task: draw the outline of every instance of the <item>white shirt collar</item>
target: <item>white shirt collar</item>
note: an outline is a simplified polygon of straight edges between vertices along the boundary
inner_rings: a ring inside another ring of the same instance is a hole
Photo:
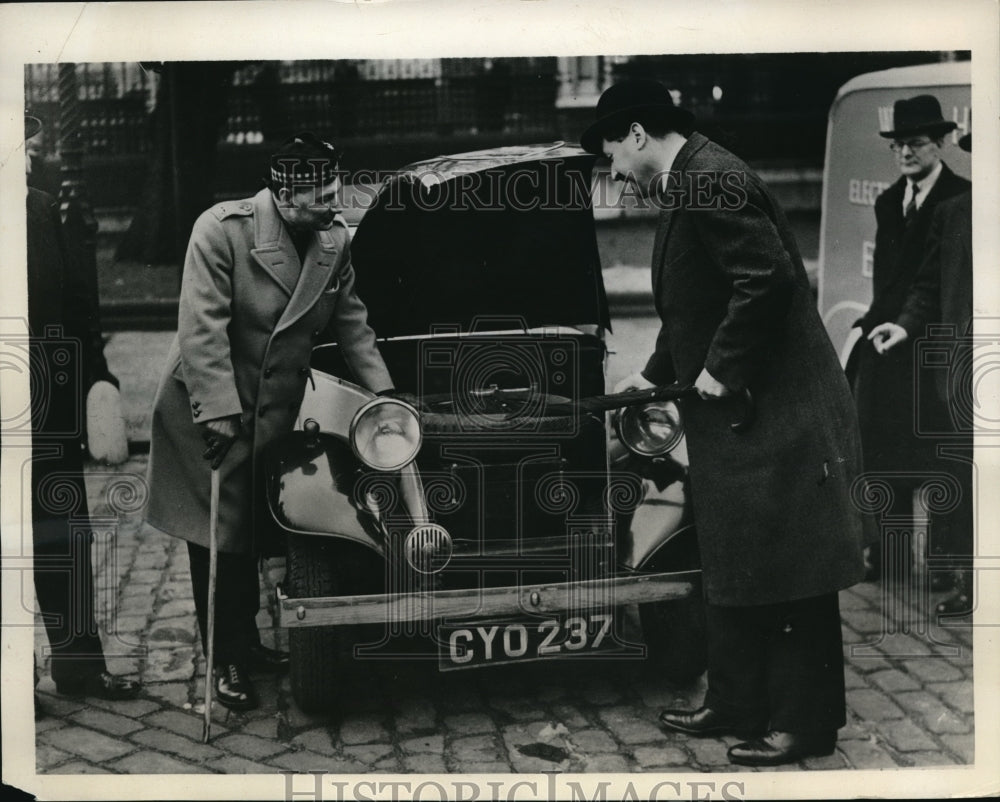
[[[918,210],[938,179],[942,171],[943,164],[940,160],[928,175],[921,179],[917,183],[919,188],[916,194],[916,203]],[[908,179],[903,201],[904,212],[908,205],[913,192],[913,186],[914,182]]]

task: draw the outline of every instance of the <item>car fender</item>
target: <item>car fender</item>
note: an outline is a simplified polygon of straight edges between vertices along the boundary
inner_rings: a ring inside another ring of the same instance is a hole
[[[631,511],[631,515],[620,521],[626,528],[619,542],[620,561],[627,569],[645,570],[655,562],[658,570],[685,570],[697,565],[676,566],[664,563],[662,556],[672,550],[664,548],[680,533],[693,528],[689,482],[687,478],[687,456],[686,441],[682,439],[676,448],[664,457],[651,461],[635,457],[619,457],[619,465],[641,476],[640,500]],[[621,454],[624,450],[615,438],[615,452]]]
[[[281,528],[290,533],[319,535],[349,540],[369,548],[384,557],[386,553],[384,529],[378,511],[391,508],[393,498],[398,496],[398,477],[394,474],[362,473],[347,441],[326,434],[312,437],[302,432],[293,432],[281,446],[269,455],[267,473],[267,502],[272,517]],[[374,501],[378,506],[369,506]]]

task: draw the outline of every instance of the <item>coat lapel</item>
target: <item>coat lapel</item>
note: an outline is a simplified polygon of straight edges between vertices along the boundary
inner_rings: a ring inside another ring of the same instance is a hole
[[[254,197],[254,220],[255,230],[254,243],[255,247],[251,249],[251,254],[255,260],[290,298],[298,281],[300,269],[299,260],[293,243],[287,233],[273,200],[270,190],[264,189]]]
[[[892,266],[894,271],[883,292],[903,279],[912,280],[914,273],[914,261],[918,264],[924,254],[915,250],[914,239],[924,239],[929,228],[934,208],[941,200],[949,196],[954,175],[947,165],[942,164],[942,172],[921,205],[912,221],[908,225],[905,221],[902,209],[902,200],[905,189],[905,179],[901,179],[898,197],[893,197],[891,209],[892,221],[898,233],[899,246],[897,250],[897,258]]]
[[[654,241],[652,264],[652,280],[654,301],[658,304],[663,268],[663,261],[675,210],[675,204],[668,197],[663,199],[663,208],[660,214]],[[671,167],[669,182],[674,187],[684,187],[684,172],[691,157],[709,141],[701,134],[694,131],[678,152]]]
[[[275,329],[278,332],[290,326],[311,309],[316,303],[322,293],[327,290],[337,263],[339,248],[334,233],[337,229],[336,225],[331,230],[316,232],[305,258],[298,281],[291,298]]]

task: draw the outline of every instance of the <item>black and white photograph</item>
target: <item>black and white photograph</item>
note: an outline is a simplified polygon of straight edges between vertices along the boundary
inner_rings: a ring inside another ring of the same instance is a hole
[[[538,800],[989,797],[1000,793],[999,551],[1000,311],[998,4],[993,0],[926,3],[592,3],[561,0],[267,2],[0,4],[2,259],[0,382],[2,557],[2,753],[5,797],[29,799]]]

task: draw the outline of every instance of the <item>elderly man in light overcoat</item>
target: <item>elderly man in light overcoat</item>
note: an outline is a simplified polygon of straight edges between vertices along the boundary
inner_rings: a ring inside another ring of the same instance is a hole
[[[221,703],[233,709],[250,709],[258,704],[249,670],[284,671],[288,654],[262,646],[254,620],[260,603],[256,557],[266,545],[268,520],[262,496],[261,453],[290,431],[305,392],[312,345],[325,333],[338,341],[357,382],[376,392],[392,390],[392,381],[378,350],[364,304],[355,293],[348,229],[336,206],[339,193],[338,152],[311,134],[298,134],[272,156],[270,186],[247,200],[220,203],[202,214],[194,225],[184,265],[177,333],[155,398],[149,471],[150,499],[146,521],[157,529],[188,541],[194,594],[203,641],[205,645],[211,467],[204,457],[219,465],[221,484],[216,638],[215,693]]]
[[[845,724],[843,659],[837,591],[862,579],[863,520],[851,497],[860,466],[860,440],[849,388],[821,323],[790,227],[769,191],[745,163],[695,131],[691,114],[675,106],[667,89],[653,80],[632,80],[608,88],[598,104],[596,122],[581,138],[585,149],[610,158],[612,175],[661,209],[651,262],[654,302],[662,323],[654,351],[641,373],[621,381],[616,391],[678,382],[693,384],[699,396],[683,406],[690,461],[690,483],[703,570],[709,641],[708,695],[699,711],[666,710],[659,717],[663,728],[692,735],[744,734],[757,737],[729,748],[730,760],[747,765],[773,765],[833,751],[837,729]],[[749,430],[735,433],[730,427],[748,390],[756,401],[757,419]]]

